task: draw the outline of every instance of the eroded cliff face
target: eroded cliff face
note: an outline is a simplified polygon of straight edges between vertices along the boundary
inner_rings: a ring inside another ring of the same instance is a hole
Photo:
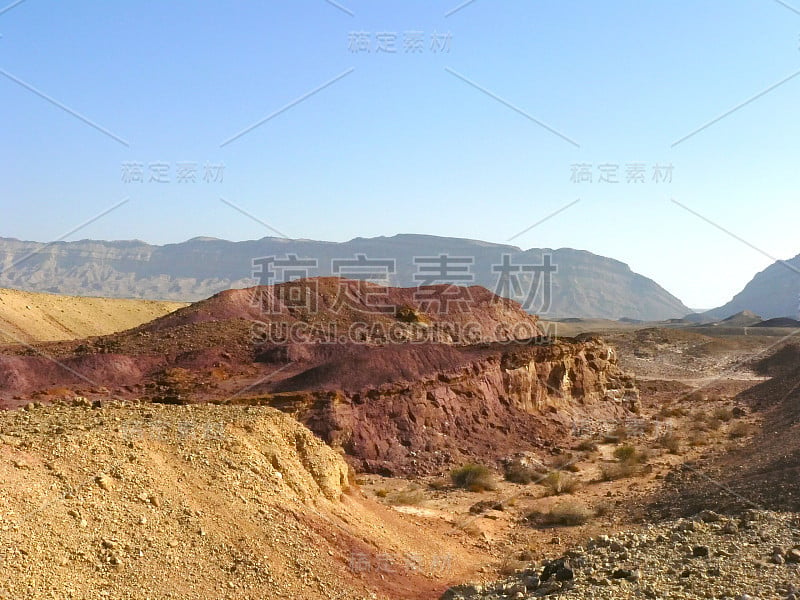
[[[610,420],[629,416],[638,409],[638,393],[633,377],[619,370],[614,349],[597,339],[559,342],[544,346],[521,344],[491,348],[481,356],[467,361],[459,368],[415,381],[390,383],[356,392],[330,391],[284,393],[259,399],[294,415],[326,442],[342,449],[355,469],[386,474],[428,474],[440,472],[465,460],[496,461],[514,452],[547,448],[570,432],[575,423],[588,418]]]

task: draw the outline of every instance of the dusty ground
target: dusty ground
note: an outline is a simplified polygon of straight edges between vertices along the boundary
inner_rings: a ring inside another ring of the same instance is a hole
[[[131,328],[165,315],[187,305],[182,303],[142,300],[132,300],[91,297],[79,297],[29,292],[0,288],[0,345],[22,342],[30,343],[44,341],[67,340],[108,334]]]
[[[0,519],[0,598],[312,598],[429,598],[438,596],[449,584],[466,577],[487,557],[459,541],[467,535],[388,510],[368,498],[351,481],[345,461],[296,422],[275,409],[242,407],[88,406],[78,399],[77,406],[57,405],[0,413],[0,478],[3,497]],[[424,541],[418,535],[424,524]]]
[[[696,494],[682,509],[691,513],[728,504],[737,495],[699,471],[699,465],[730,455],[738,456],[759,442],[765,421],[775,420],[753,405],[753,397],[763,397],[760,389],[773,373],[758,360],[775,352],[775,337],[713,338],[671,329],[615,333],[613,339],[620,349],[620,362],[640,374],[641,414],[625,422],[576,422],[572,445],[538,457],[551,470],[558,470],[577,482],[576,490],[556,495],[546,479],[523,486],[503,481],[501,471],[496,473],[497,489],[478,494],[454,488],[449,482],[429,478],[411,482],[370,476],[364,479],[364,489],[395,510],[428,518],[430,522],[445,522],[472,535],[474,547],[487,551],[492,558],[469,581],[490,587],[490,583],[513,572],[541,571],[541,565],[599,536],[643,532],[670,512],[652,510],[654,499],[663,508],[664,481],[674,481],[676,472],[697,476],[680,480],[692,487],[702,481],[703,496]],[[757,591],[758,561],[766,562],[769,549],[761,548],[746,555],[756,561],[753,568],[736,569],[732,558],[724,569],[731,572],[723,582],[709,582],[709,589]],[[576,526],[544,525],[541,517],[567,507],[589,515],[585,523]],[[614,451],[627,446],[632,446],[644,456],[631,474],[616,478],[615,469],[620,463]],[[574,597],[635,597],[635,588],[584,591]],[[693,597],[693,588],[680,579],[678,572],[673,592],[660,591],[654,597]],[[787,598],[797,570],[789,570],[774,582]],[[785,542],[778,526],[754,534]],[[477,515],[469,509],[483,500],[497,505]],[[519,578],[512,578],[510,597],[519,597]],[[670,500],[681,507],[680,485]],[[656,576],[663,563],[652,554]],[[793,356],[784,356],[782,364],[797,364]],[[776,485],[785,474],[772,470]],[[735,548],[748,547],[747,541],[739,545],[733,537]],[[783,518],[795,523],[795,512]]]

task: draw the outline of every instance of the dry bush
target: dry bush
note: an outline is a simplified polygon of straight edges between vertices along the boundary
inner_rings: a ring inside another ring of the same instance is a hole
[[[637,454],[637,450],[634,446],[630,445],[624,445],[616,448],[613,453],[613,456],[622,462],[625,462],[634,460]]]
[[[658,438],[656,442],[659,447],[663,448],[672,454],[680,454],[681,448],[681,438],[675,432],[667,432]]]
[[[674,406],[665,406],[660,409],[659,414],[662,418],[671,418],[688,416],[689,412],[686,408]]]
[[[511,552],[505,556],[498,569],[499,573],[504,576],[510,576],[528,567],[528,562],[519,559],[516,553]]]
[[[579,487],[580,483],[579,479],[573,475],[560,471],[553,471],[546,475],[539,483],[547,489],[548,495],[556,495],[573,493]]]
[[[496,489],[496,483],[494,477],[489,469],[483,465],[473,464],[468,464],[451,471],[451,480],[455,486],[475,492],[490,491]]]
[[[556,470],[565,470],[574,473],[580,470],[576,464],[577,458],[570,453],[558,455],[552,462],[551,469]]]
[[[600,502],[594,506],[594,510],[595,516],[599,517],[603,517],[611,514],[613,509],[612,503],[607,502]]]
[[[587,440],[583,440],[576,446],[576,450],[584,452],[594,452],[598,450],[598,444],[594,440],[588,439]]]
[[[416,506],[422,504],[425,500],[425,495],[422,489],[414,487],[410,487],[406,489],[394,492],[387,496],[387,503],[400,506]]]
[[[624,462],[619,462],[601,466],[601,481],[614,481],[635,476],[639,471],[639,465],[637,464]]]
[[[728,422],[733,419],[733,413],[731,409],[726,407],[719,407],[714,410],[713,417],[723,422]]]
[[[457,518],[454,524],[455,527],[473,537],[477,537],[481,535],[481,530],[477,523],[476,517],[472,515],[465,515]]]
[[[733,425],[730,429],[728,435],[733,439],[738,439],[750,436],[755,434],[756,430],[755,426],[749,423],[743,422],[738,422]]]
[[[535,523],[546,526],[573,526],[582,525],[586,523],[596,515],[594,511],[583,504],[578,502],[564,502],[555,506],[545,513],[534,511],[528,515],[528,519]]]
[[[450,484],[448,480],[442,477],[443,478],[437,478],[429,482],[429,487],[434,490],[439,491],[447,489]]]
[[[388,496],[389,492],[385,488],[381,488],[377,490],[376,489],[375,495],[380,498],[385,498]]]
[[[698,411],[693,413],[691,418],[692,424],[691,429],[694,431],[700,431],[705,432],[718,430],[721,426],[723,421],[715,414],[716,411],[709,413],[705,411]]]
[[[622,424],[619,424],[610,432],[604,436],[604,440],[607,440],[611,442],[621,442],[627,440],[631,433],[626,425]]]
[[[504,474],[506,480],[510,482],[526,485],[534,481],[538,481],[544,474],[542,471],[532,467],[522,465],[518,462],[514,462],[506,466]]]
[[[695,447],[707,445],[708,439],[704,432],[700,431],[695,431],[688,437],[687,442],[690,446]]]

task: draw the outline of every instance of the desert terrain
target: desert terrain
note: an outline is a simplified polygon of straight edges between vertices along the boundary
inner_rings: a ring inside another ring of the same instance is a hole
[[[444,287],[432,286],[424,303],[403,289],[325,278],[297,283],[230,291],[131,326],[93,316],[106,331],[0,347],[0,541],[0,598],[332,598],[407,599],[448,598],[797,598],[800,593],[800,341],[795,330],[714,334],[715,329],[605,323],[596,331],[581,323],[562,337],[516,304],[475,287],[467,304],[454,303]]]
[[[187,303],[148,300],[69,296],[53,294],[30,292],[4,288],[0,288],[0,343],[7,344],[74,339],[108,334],[137,326],[186,306]]]

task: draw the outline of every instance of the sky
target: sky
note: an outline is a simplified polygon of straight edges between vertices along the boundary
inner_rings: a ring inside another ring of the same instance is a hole
[[[273,235],[335,241],[402,233],[417,233],[478,239],[522,247],[577,248],[616,258],[662,285],[694,309],[723,305],[761,269],[800,253],[796,230],[800,191],[797,183],[800,131],[800,4],[775,0],[531,1],[304,0],[251,2],[111,2],[7,0],[0,7],[0,173],[2,177],[0,236],[31,240],[138,239],[163,245],[202,235],[240,241]]]

